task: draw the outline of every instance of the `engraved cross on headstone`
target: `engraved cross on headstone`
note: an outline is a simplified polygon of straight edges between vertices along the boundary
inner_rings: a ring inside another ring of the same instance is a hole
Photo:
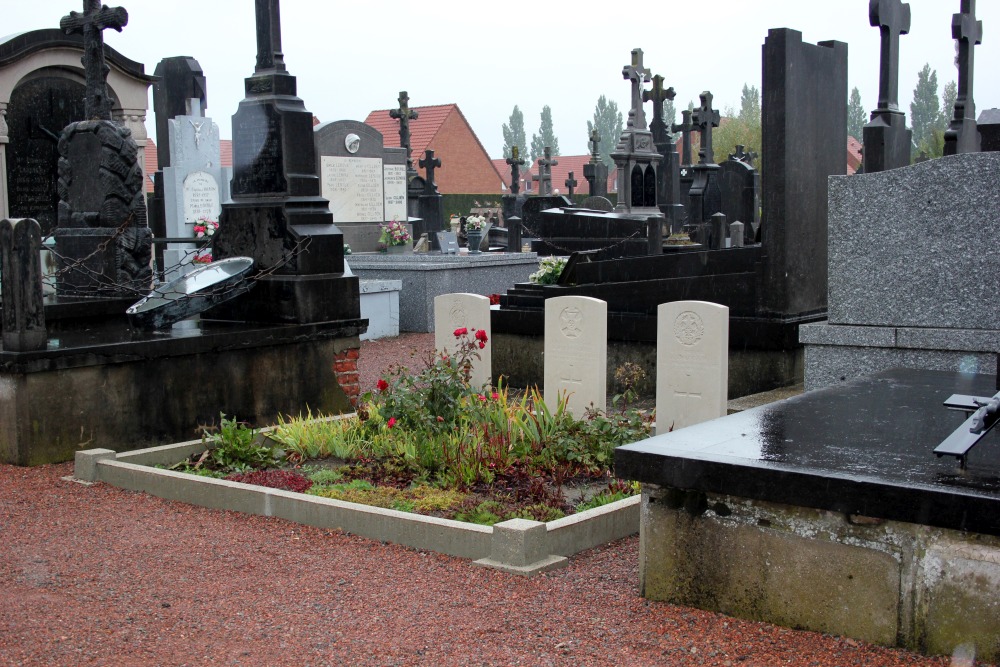
[[[653,121],[649,124],[653,135],[654,144],[659,148],[668,144],[670,140],[669,131],[664,121],[663,112],[663,103],[668,100],[674,100],[676,94],[673,87],[663,88],[664,79],[660,74],[652,77],[652,90],[643,91],[642,98],[644,102],[653,101]]]
[[[879,91],[878,110],[898,111],[899,49],[900,36],[909,33],[911,22],[911,14],[910,5],[899,0],[870,0],[869,8],[870,24],[880,28],[881,36],[880,82]]]
[[[111,8],[101,5],[100,0],[83,0],[84,13],[72,12],[60,20],[60,29],[67,34],[82,34],[84,41],[84,54],[82,60],[85,69],[86,83],[85,114],[89,120],[111,120],[111,100],[108,93],[106,81],[110,68],[105,62],[103,31],[110,28],[121,32],[128,22],[128,12],[122,7]]]
[[[591,157],[590,164],[597,164],[600,162],[599,151],[599,144],[601,140],[600,133],[596,127],[592,129],[589,142],[591,145]]]
[[[257,62],[255,73],[270,71],[286,72],[281,43],[280,8],[279,0],[255,0],[257,39]]]
[[[699,164],[714,164],[714,153],[712,139],[712,128],[719,127],[721,119],[720,113],[712,108],[713,95],[708,90],[700,94],[701,107],[694,111],[694,124],[700,132]]]
[[[694,129],[692,122],[692,113],[689,109],[682,111],[682,123],[678,124],[672,124],[671,128],[671,132],[676,133],[680,132],[682,135],[682,165],[692,165],[692,156],[691,133]]]
[[[515,144],[512,148],[512,156],[506,159],[506,163],[511,166],[511,192],[516,195],[520,192],[520,167],[525,164],[525,160],[519,157],[519,147]]]
[[[394,109],[389,112],[391,118],[399,120],[400,124],[399,134],[401,147],[406,148],[407,158],[407,171],[410,172],[414,171],[412,160],[412,150],[410,141],[411,135],[409,127],[409,121],[418,119],[418,112],[410,109],[408,105],[409,99],[407,91],[400,91],[398,99],[400,105],[398,109]]]
[[[647,128],[643,106],[642,84],[650,81],[651,71],[643,66],[643,52],[639,48],[631,50],[632,58],[631,65],[626,65],[623,69],[623,78],[631,81],[632,94],[631,107],[628,116],[627,127],[645,131]]]
[[[545,147],[543,157],[537,161],[539,173],[532,176],[532,180],[539,182],[538,195],[552,195],[551,178],[551,167],[558,165],[558,161],[551,159],[551,147]]]
[[[435,169],[442,166],[440,158],[434,158],[434,150],[430,149],[425,149],[425,157],[419,160],[419,167],[425,170],[426,175],[425,180],[425,194],[432,195],[437,193],[437,187],[435,181]]]
[[[981,21],[975,18],[975,0],[961,0],[961,12],[953,15],[952,28],[953,38],[958,41],[958,81],[953,120],[945,135],[945,155],[969,152],[977,152],[980,148],[980,140],[975,124],[976,116],[973,92],[974,78],[974,46],[981,44],[983,32]]]
[[[565,181],[565,185],[568,189],[569,196],[571,197],[575,194],[575,189],[578,184],[574,176],[574,172],[570,170],[568,179]]]

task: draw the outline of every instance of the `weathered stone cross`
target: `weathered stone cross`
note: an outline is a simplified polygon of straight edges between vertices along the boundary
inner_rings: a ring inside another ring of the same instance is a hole
[[[255,0],[257,35],[257,64],[255,72],[270,71],[287,72],[283,57],[281,42],[280,11],[280,0]]]
[[[642,84],[650,81],[650,70],[643,66],[643,54],[642,49],[632,49],[632,58],[631,65],[626,65],[623,69],[623,78],[631,80],[632,104],[628,116],[627,126],[639,130],[646,130],[647,128],[643,106]]]
[[[653,101],[653,121],[649,124],[653,135],[654,144],[659,148],[670,142],[669,131],[664,121],[663,112],[663,103],[667,100],[673,100],[676,94],[673,87],[663,88],[664,79],[661,75],[652,76],[653,86],[651,90],[643,91],[642,98],[644,102]]]
[[[525,164],[525,160],[519,157],[519,147],[515,144],[512,148],[512,156],[506,159],[506,163],[511,166],[511,192],[516,195],[520,190],[520,167]]]
[[[551,184],[551,166],[558,166],[558,161],[551,159],[551,148],[547,146],[544,149],[544,156],[537,161],[539,173],[532,176],[532,180],[539,182],[539,195],[552,195]]]
[[[426,174],[425,181],[425,194],[436,194],[437,190],[435,180],[435,169],[442,166],[440,158],[434,158],[434,150],[430,149],[425,149],[425,157],[420,159],[418,164],[420,168],[425,169]]]
[[[412,150],[410,141],[411,135],[409,127],[409,121],[418,119],[418,112],[410,109],[408,105],[409,99],[407,91],[400,91],[398,99],[400,107],[389,112],[391,118],[399,120],[400,124],[399,134],[401,147],[405,148],[407,153],[407,171],[413,171],[412,157]]]
[[[979,138],[974,123],[976,118],[973,92],[974,80],[974,46],[981,44],[983,32],[982,22],[975,18],[975,0],[961,0],[961,12],[953,15],[952,28],[953,38],[958,41],[958,85],[953,119],[950,127],[945,136],[945,155],[979,151]]]
[[[713,95],[708,90],[700,94],[701,107],[694,112],[694,126],[698,128],[700,136],[699,164],[714,164],[714,154],[712,138],[712,128],[719,127],[721,119],[720,113],[712,108]]]
[[[871,25],[880,28],[881,40],[880,80],[878,110],[898,111],[899,51],[899,37],[909,33],[911,22],[911,14],[910,5],[899,0],[870,0],[869,12]]]
[[[682,110],[682,123],[678,124],[672,124],[671,128],[671,132],[675,133],[679,132],[682,133],[682,165],[688,165],[692,164],[692,156],[691,133],[694,129],[692,122],[692,112],[689,110]]]
[[[568,179],[565,181],[565,185],[568,189],[569,196],[571,197],[575,194],[575,189],[578,184],[574,176],[574,172],[570,170]]]
[[[591,153],[591,157],[590,164],[597,164],[600,162],[599,151],[599,144],[601,141],[600,133],[596,127],[594,127],[590,135]]]
[[[67,34],[82,34],[84,39],[84,54],[82,60],[85,69],[86,85],[85,112],[89,120],[111,120],[111,100],[107,90],[106,79],[110,69],[105,62],[103,31],[110,28],[121,32],[128,22],[128,12],[122,7],[110,8],[101,5],[99,0],[83,0],[84,13],[72,12],[60,20],[60,29]]]

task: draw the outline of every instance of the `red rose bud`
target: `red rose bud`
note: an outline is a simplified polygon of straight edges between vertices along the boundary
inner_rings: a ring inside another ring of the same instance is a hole
[[[480,341],[484,343],[488,341],[488,337],[485,331],[481,329],[476,331],[475,338]]]
[[[454,331],[454,336],[457,337],[467,335],[468,331],[468,329],[464,327],[460,328],[459,328]]]
[[[383,379],[379,379],[377,383],[377,389],[381,392],[383,392],[387,390],[389,386],[387,382]]]
[[[387,425],[390,429],[394,427],[396,423],[396,421],[395,417],[389,417],[391,418],[387,421]]]

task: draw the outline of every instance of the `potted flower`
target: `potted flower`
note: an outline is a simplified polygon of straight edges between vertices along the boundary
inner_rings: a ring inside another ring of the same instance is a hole
[[[468,240],[468,245],[470,254],[479,254],[481,245],[483,238],[483,232],[486,221],[485,217],[481,215],[471,215],[466,218],[466,232]]]
[[[219,222],[203,216],[195,222],[193,228],[195,238],[209,240],[215,234],[219,227]],[[210,249],[200,248],[195,254],[192,261],[199,264],[207,264],[212,263],[213,259],[212,253]]]
[[[402,254],[405,250],[407,245],[411,240],[411,236],[405,224],[399,222],[394,219],[388,223],[380,223],[381,233],[379,240],[379,249],[385,248],[385,251],[394,254]]]

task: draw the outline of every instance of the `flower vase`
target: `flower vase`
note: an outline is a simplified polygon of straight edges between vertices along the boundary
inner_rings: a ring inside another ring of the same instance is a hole
[[[481,230],[467,230],[468,245],[470,254],[480,254],[480,248],[483,238],[483,234]]]
[[[389,245],[387,248],[387,254],[400,255],[405,254],[406,249],[406,245]]]

